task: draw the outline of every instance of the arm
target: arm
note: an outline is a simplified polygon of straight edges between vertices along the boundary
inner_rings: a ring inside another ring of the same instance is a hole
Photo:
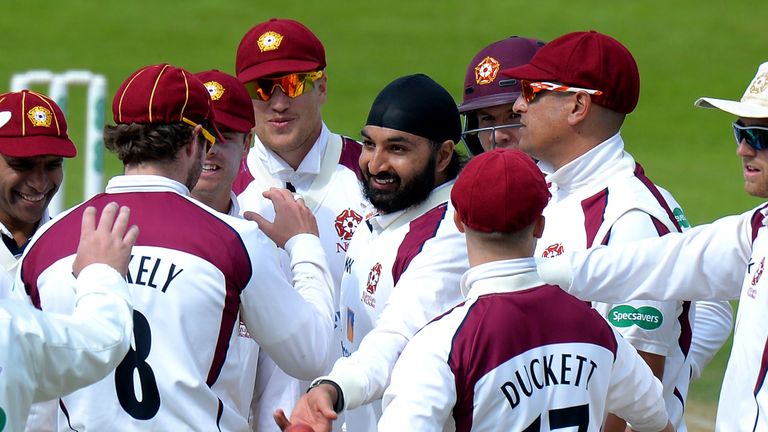
[[[632,428],[639,431],[654,431],[669,430],[670,425],[662,394],[662,385],[653,375],[649,368],[636,352],[619,334],[615,332],[617,343],[616,357],[606,399],[606,412],[611,412],[628,421]],[[629,393],[626,389],[632,389]]]
[[[80,241],[73,269],[77,278],[76,287],[77,293],[74,314],[70,316],[51,314],[28,308],[19,320],[19,345],[27,350],[38,379],[34,401],[41,401],[62,396],[102,378],[117,365],[129,348],[132,329],[132,310],[127,285],[124,279],[132,247],[138,235],[138,227],[128,228],[129,211],[125,206],[118,212],[117,204],[110,204],[104,208],[99,223],[95,226],[95,209],[89,208],[84,212]],[[28,327],[30,321],[38,323]]]
[[[741,284],[751,253],[751,211],[741,215],[725,217],[711,224],[693,228],[681,234],[671,233],[660,238],[643,240],[631,244],[612,247],[596,247],[586,251],[569,253],[555,258],[538,260],[539,273],[544,281],[561,286],[572,294],[580,298],[608,302],[624,301],[629,298],[638,299],[675,300],[706,299],[734,299],[739,296]]]
[[[433,318],[463,300],[459,287],[460,277],[468,267],[464,237],[450,224],[448,233],[443,234],[440,241],[426,244],[421,253],[415,257],[401,277],[379,317],[376,326],[361,342],[359,349],[349,357],[339,359],[328,376],[321,377],[337,384],[343,392],[340,396],[331,385],[320,385],[311,390],[299,400],[290,419],[310,424],[317,431],[330,430],[330,421],[335,415],[333,408],[337,403],[339,410],[354,408],[381,397],[387,385],[393,367],[404,347],[417,331]]]
[[[730,303],[726,301],[715,302],[707,301],[697,301],[695,305],[695,314],[693,326],[693,334],[689,354],[691,358],[692,380],[698,379],[706,366],[720,349],[731,334],[733,319],[733,310]]]
[[[393,431],[397,432],[411,430],[439,432],[445,430],[446,424],[452,421],[452,412],[457,400],[454,376],[447,362],[451,339],[443,337],[437,322],[433,322],[417,334],[408,344],[399,358],[392,373],[392,379],[384,394],[382,402],[382,415],[378,424],[378,431]],[[449,336],[454,336],[452,331]]]

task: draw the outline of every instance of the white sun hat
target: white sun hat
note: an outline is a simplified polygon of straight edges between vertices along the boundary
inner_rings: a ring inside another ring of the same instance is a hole
[[[726,100],[706,97],[700,98],[693,104],[698,107],[709,108],[716,108],[739,117],[752,118],[768,118],[768,61],[759,66],[757,73],[746,90],[740,101]]]

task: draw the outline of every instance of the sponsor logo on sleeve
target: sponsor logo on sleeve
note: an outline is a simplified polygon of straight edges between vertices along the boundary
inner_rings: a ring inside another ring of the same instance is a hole
[[[757,291],[756,286],[760,280],[764,270],[764,264],[765,258],[763,257],[754,274],[750,285],[748,289],[747,295],[751,298],[756,298]]]
[[[610,310],[608,318],[609,322],[616,327],[621,328],[629,327],[635,325],[645,330],[654,330],[659,328],[663,322],[663,316],[659,310],[650,306],[644,306],[636,309],[630,305],[619,305]]]
[[[682,209],[678,207],[673,210],[673,214],[680,227],[684,229],[690,228],[691,226],[686,217]]]
[[[547,258],[558,256],[564,254],[564,248],[562,243],[554,243],[546,248],[542,253],[542,257]]]

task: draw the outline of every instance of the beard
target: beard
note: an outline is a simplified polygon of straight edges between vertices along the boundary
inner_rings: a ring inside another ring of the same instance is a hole
[[[192,191],[197,183],[201,175],[203,162],[205,158],[205,151],[206,147],[205,143],[201,143],[203,144],[198,146],[198,150],[203,153],[202,157],[196,157],[187,175],[187,179],[185,183],[190,192]]]
[[[393,172],[386,172],[375,175],[371,175],[365,168],[364,173],[365,180],[363,183],[363,189],[364,195],[375,208],[382,213],[393,213],[410,207],[418,204],[426,200],[435,186],[436,181],[435,177],[436,161],[435,155],[431,154],[426,166],[410,180],[404,183],[400,177]],[[399,186],[393,191],[382,191],[371,186],[371,184],[374,178],[385,180],[392,179]]]

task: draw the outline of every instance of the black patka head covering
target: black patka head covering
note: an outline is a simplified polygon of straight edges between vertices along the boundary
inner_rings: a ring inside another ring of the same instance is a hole
[[[398,78],[384,88],[375,99],[369,113],[366,125],[384,127],[410,133],[440,143],[449,140],[458,143],[461,136],[461,121],[456,103],[449,93],[441,86],[429,77],[423,74],[415,74]]]

